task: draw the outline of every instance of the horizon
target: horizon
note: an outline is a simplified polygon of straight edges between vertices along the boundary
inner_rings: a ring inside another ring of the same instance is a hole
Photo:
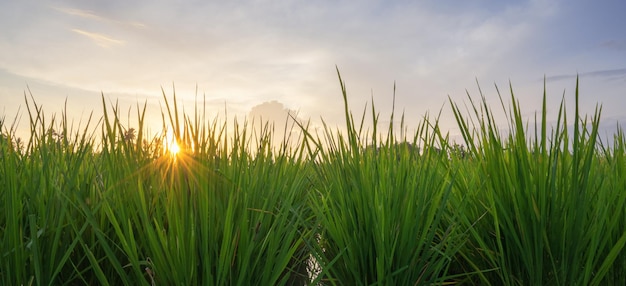
[[[70,120],[80,124],[92,110],[97,119],[102,109],[101,94],[109,104],[119,102],[122,116],[134,105],[147,103],[154,131],[158,133],[161,125],[162,88],[170,100],[174,91],[187,111],[196,97],[206,97],[207,118],[224,116],[226,120],[261,117],[279,122],[290,111],[297,112],[299,118],[320,127],[320,117],[331,126],[345,127],[341,91],[335,68],[339,69],[346,84],[350,106],[356,118],[373,98],[383,125],[392,112],[405,114],[407,126],[415,128],[426,114],[437,115],[443,108],[440,125],[454,137],[458,129],[451,115],[448,97],[460,104],[468,103],[466,91],[475,99],[480,98],[476,80],[493,109],[500,115],[500,103],[493,84],[498,85],[504,99],[509,99],[509,81],[527,119],[532,123],[536,111],[541,111],[544,78],[546,83],[548,118],[555,118],[561,98],[573,109],[575,78],[580,76],[580,105],[582,114],[592,115],[596,104],[602,105],[601,138],[616,130],[616,125],[626,123],[626,112],[623,108],[626,83],[626,20],[620,15],[626,4],[616,0],[600,2],[582,1],[510,1],[494,2],[476,0],[446,5],[440,1],[410,2],[401,1],[331,2],[290,1],[277,3],[269,1],[241,1],[234,3],[203,3],[171,5],[166,1],[129,3],[122,1],[85,3],[78,1],[26,1],[0,3],[0,22],[4,28],[0,35],[0,116],[9,127],[18,111],[21,115],[19,134],[28,134],[28,121],[24,99],[28,88],[46,114],[61,114],[66,99]],[[395,85],[395,111],[391,108]]]

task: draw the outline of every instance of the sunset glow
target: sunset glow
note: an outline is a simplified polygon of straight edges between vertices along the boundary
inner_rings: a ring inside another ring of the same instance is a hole
[[[0,285],[48,284],[77,285],[415,285],[626,285],[626,0],[519,0],[409,1],[405,0],[315,1],[0,0],[0,255]]]

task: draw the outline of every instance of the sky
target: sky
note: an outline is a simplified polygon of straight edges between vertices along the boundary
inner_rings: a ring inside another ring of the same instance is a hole
[[[384,124],[392,111],[394,90],[396,119],[403,112],[408,127],[417,127],[424,117],[439,117],[440,126],[454,137],[459,135],[448,98],[462,106],[469,103],[467,93],[475,99],[480,99],[478,84],[491,108],[501,111],[495,84],[508,101],[510,83],[526,118],[533,120],[536,111],[540,110],[545,78],[549,119],[556,116],[560,102],[564,97],[568,107],[573,107],[576,76],[580,79],[581,112],[592,114],[597,104],[602,106],[603,132],[614,131],[618,123],[626,124],[626,8],[624,0],[557,0],[373,1],[320,0],[250,1],[130,1],[122,0],[100,1],[5,1],[0,1],[0,116],[5,118],[5,129],[18,117],[18,135],[28,131],[28,115],[24,95],[28,93],[46,113],[60,115],[66,107],[69,119],[84,123],[92,111],[97,119],[102,113],[102,96],[107,104],[118,102],[124,116],[136,117],[136,106],[146,104],[149,114],[148,123],[157,133],[162,125],[160,112],[164,107],[163,92],[171,99],[174,92],[188,113],[197,99],[204,101],[209,118],[222,117],[226,120],[260,117],[280,121],[289,111],[319,127],[322,119],[330,126],[344,126],[343,102],[337,70],[346,84],[351,109],[359,119],[365,106],[373,100]]]

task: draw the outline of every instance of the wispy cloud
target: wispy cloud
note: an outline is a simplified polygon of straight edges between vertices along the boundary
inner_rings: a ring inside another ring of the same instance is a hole
[[[125,42],[121,40],[118,40],[102,34],[84,31],[85,30],[75,29],[70,29],[74,32],[81,35],[85,36],[93,41],[99,46],[103,47],[104,48],[109,48],[113,46],[120,46],[125,44]]]
[[[117,24],[128,25],[132,26],[136,28],[144,28],[147,26],[144,24],[139,22],[129,21],[122,21],[114,19],[101,16],[97,14],[92,11],[65,7],[63,8],[59,7],[55,7],[56,10],[68,15],[74,16],[82,18],[96,20],[96,21],[113,23]]]
[[[101,17],[90,11],[83,10],[79,9],[69,8],[54,8],[57,10],[66,14],[83,18],[88,18],[98,20],[105,20],[105,18]]]
[[[595,71],[576,74],[564,74],[546,77],[546,81],[553,81],[566,80],[574,78],[578,76],[579,78],[588,77],[604,78],[608,80],[623,79],[626,81],[626,68],[619,69],[611,69]]]
[[[626,41],[610,40],[609,40],[602,43],[601,42],[601,47],[606,48],[612,50],[622,51],[626,51]]]

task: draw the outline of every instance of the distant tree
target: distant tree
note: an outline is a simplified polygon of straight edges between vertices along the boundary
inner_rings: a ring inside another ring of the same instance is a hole
[[[363,150],[366,152],[373,152],[377,154],[384,150],[392,151],[392,147],[399,161],[401,152],[405,151],[412,156],[417,157],[423,156],[427,154],[439,156],[439,155],[446,156],[449,158],[459,158],[463,159],[468,157],[469,153],[467,149],[464,145],[456,143],[444,149],[432,146],[423,148],[423,149],[413,143],[404,141],[395,144],[391,146],[385,145],[374,147],[374,145],[369,145]]]
[[[6,132],[1,132],[0,135],[0,148],[5,148],[5,146],[10,150],[20,153],[23,151],[24,147],[24,143],[20,137],[16,138],[8,133]]]
[[[463,159],[467,157],[468,153],[464,145],[458,144],[459,143],[454,143],[450,148],[449,152],[451,157],[454,157]]]

